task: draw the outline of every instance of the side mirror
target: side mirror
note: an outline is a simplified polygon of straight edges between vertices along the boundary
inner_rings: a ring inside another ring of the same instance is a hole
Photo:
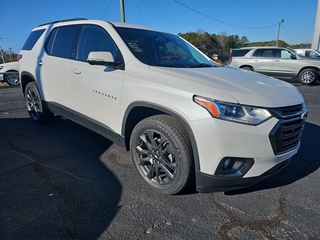
[[[90,52],[88,56],[87,61],[90,65],[96,65],[111,66],[116,68],[120,68],[122,65],[123,64],[119,61],[115,61],[111,52]]]
[[[294,54],[291,54],[290,58],[296,60],[297,58],[298,57]]]

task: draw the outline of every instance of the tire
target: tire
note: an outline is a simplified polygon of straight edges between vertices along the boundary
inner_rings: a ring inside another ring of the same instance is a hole
[[[12,73],[14,72],[10,73],[6,73],[4,77],[5,82],[9,85],[12,86],[18,86],[20,84],[19,73],[17,72]]]
[[[35,82],[30,82],[26,85],[25,92],[25,97],[27,108],[29,115],[34,122],[39,123],[44,123],[50,121],[53,117],[54,114],[48,110],[46,108],[43,104],[41,97],[38,90]]]
[[[131,135],[130,142],[130,149],[133,162],[140,175],[151,188],[157,192],[164,194],[176,194],[178,193],[190,185],[190,183],[194,181],[194,167],[190,141],[187,132],[179,121],[172,117],[167,115],[156,115],[143,120],[136,125]]]
[[[317,72],[315,70],[311,69],[304,69],[304,70],[300,72],[299,77],[298,77],[300,82],[303,84],[308,85],[312,84],[317,81],[319,77]]]
[[[253,68],[249,66],[245,66],[243,67],[240,68],[242,69],[250,71],[253,71]]]

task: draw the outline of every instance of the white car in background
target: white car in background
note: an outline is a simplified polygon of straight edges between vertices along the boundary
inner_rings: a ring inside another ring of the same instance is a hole
[[[19,71],[19,63],[17,62],[8,62],[10,63],[6,63],[0,64],[0,82],[5,82],[11,86],[16,86],[20,84]]]
[[[320,59],[320,52],[318,50],[312,49],[294,49],[297,53],[309,58],[316,58]]]

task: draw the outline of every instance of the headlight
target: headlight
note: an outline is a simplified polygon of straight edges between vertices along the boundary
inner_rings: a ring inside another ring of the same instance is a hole
[[[4,67],[5,66],[0,66],[0,70],[2,70]]]
[[[234,122],[246,124],[251,125],[257,125],[269,119],[271,115],[269,111],[265,109],[251,106],[248,106],[217,101],[197,96],[194,96],[193,101],[198,104],[204,108],[210,113],[212,117]]]

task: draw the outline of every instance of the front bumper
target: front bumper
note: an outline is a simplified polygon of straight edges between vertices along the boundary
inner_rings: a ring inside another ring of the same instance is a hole
[[[276,165],[272,168],[260,176],[256,177],[242,178],[234,178],[224,177],[209,175],[196,171],[196,190],[201,193],[205,193],[220,192],[227,191],[244,188],[252,186],[262,181],[263,180],[271,177],[279,172],[289,164],[291,159],[288,159]]]
[[[192,122],[198,148],[199,160],[199,164],[196,170],[196,184],[198,192],[210,192],[225,191],[247,187],[251,186],[275,174],[287,165],[290,161],[291,157],[296,154],[300,146],[300,140],[304,125],[306,111],[305,114],[279,118],[274,117],[259,125],[255,126],[244,125],[216,119],[204,119]],[[297,107],[289,107],[281,110],[290,114]]]

